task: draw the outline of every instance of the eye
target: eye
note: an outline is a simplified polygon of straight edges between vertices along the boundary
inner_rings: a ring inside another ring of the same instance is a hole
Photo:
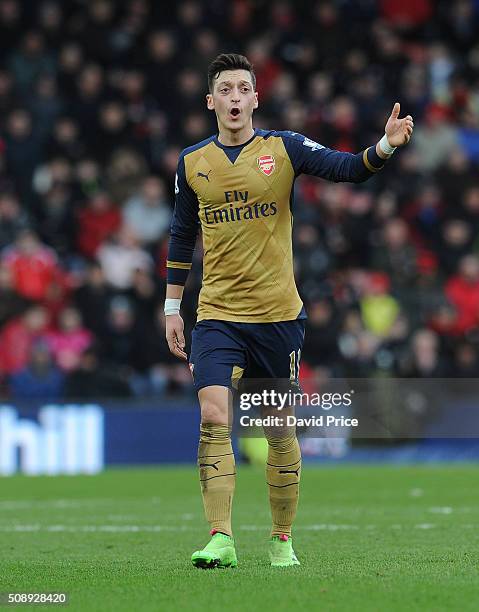
[[[222,88],[221,90],[220,88],[220,93],[224,93],[223,94],[228,92],[228,88]]]

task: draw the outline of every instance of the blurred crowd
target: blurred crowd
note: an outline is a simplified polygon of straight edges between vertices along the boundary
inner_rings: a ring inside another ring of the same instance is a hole
[[[164,336],[165,263],[169,226],[174,203],[174,175],[180,149],[215,133],[215,117],[205,109],[206,67],[220,51],[244,52],[256,67],[260,105],[253,124],[258,127],[299,131],[329,147],[357,152],[381,138],[393,102],[400,101],[403,114],[412,114],[416,125],[412,145],[397,152],[382,173],[362,185],[333,184],[301,176],[295,185],[294,228],[296,277],[309,314],[302,364],[303,375],[339,376],[476,377],[479,370],[479,0],[305,0],[301,3],[285,0],[187,0],[165,4],[148,0],[0,0],[0,382],[3,397],[85,398],[90,397],[160,396],[173,392],[192,392],[189,370],[169,354]],[[182,306],[187,336],[194,322],[197,295],[201,282],[201,246],[199,242]]]

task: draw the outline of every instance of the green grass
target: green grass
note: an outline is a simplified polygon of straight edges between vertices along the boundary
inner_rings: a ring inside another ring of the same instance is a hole
[[[0,591],[68,591],[71,600],[67,610],[104,611],[214,611],[259,610],[266,612],[303,610],[405,611],[478,610],[479,593],[479,503],[478,470],[476,466],[394,467],[353,467],[304,468],[299,512],[295,533],[295,548],[302,567],[274,570],[268,566],[266,544],[269,533],[269,511],[262,469],[239,468],[233,518],[240,566],[236,569],[204,571],[193,568],[189,561],[191,552],[209,540],[203,514],[195,469],[175,468],[109,471],[99,476],[41,478],[17,477],[0,479]]]

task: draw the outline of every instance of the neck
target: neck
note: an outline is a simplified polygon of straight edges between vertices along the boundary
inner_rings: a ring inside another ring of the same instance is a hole
[[[251,124],[250,124],[237,131],[233,131],[223,128],[219,127],[218,141],[222,144],[226,146],[231,146],[240,145],[245,143],[253,137],[254,131]]]

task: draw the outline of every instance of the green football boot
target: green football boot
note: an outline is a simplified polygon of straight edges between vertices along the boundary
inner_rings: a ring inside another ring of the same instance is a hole
[[[270,541],[270,545],[269,554],[272,567],[286,567],[300,565],[300,563],[297,558],[293,549],[292,542],[292,538],[285,534],[277,536],[273,536]]]
[[[200,568],[205,569],[233,567],[237,567],[237,560],[234,542],[233,538],[213,529],[211,532],[212,537],[209,543],[203,549],[193,553],[191,559],[194,566]]]

